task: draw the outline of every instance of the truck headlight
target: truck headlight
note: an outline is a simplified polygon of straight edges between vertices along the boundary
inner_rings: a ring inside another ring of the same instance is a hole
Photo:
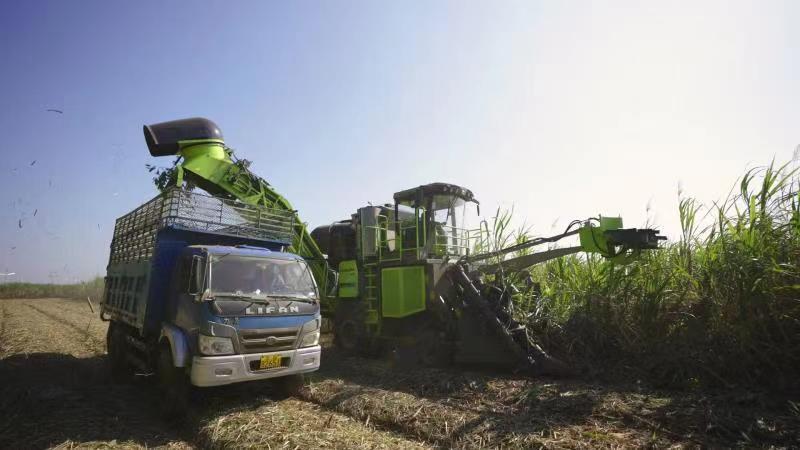
[[[300,345],[300,347],[309,347],[318,345],[320,336],[320,331],[318,330],[316,331],[310,332],[303,335]]]
[[[206,355],[222,355],[233,354],[234,350],[232,342],[230,338],[209,336],[200,333],[198,340],[200,352]]]
[[[320,336],[320,328],[321,318],[315,318],[315,319],[304,324],[301,330],[301,340],[299,346],[301,348],[305,347],[309,347],[318,345]]]

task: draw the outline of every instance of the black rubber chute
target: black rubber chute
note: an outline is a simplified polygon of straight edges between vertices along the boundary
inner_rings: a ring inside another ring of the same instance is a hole
[[[155,157],[173,155],[178,153],[179,149],[178,142],[186,140],[209,139],[223,139],[222,133],[219,127],[212,121],[208,119],[199,117],[176,120],[149,125],[144,125],[143,130],[150,154]]]

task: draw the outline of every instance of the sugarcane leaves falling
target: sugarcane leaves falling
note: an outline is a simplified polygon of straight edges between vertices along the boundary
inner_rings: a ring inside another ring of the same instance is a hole
[[[160,167],[149,164],[144,164],[149,173],[153,173],[155,174],[152,180],[157,189],[161,192],[171,187],[175,187],[177,185],[178,175],[178,164],[182,158],[179,157],[175,159],[170,167]],[[186,190],[192,190],[196,187],[194,184],[184,179],[183,185],[180,187]]]

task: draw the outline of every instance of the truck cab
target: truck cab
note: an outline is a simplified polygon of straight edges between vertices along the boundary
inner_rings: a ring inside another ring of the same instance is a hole
[[[155,373],[165,387],[189,386],[203,387],[274,378],[297,381],[304,374],[318,369],[320,362],[320,293],[311,271],[302,257],[286,251],[291,244],[292,216],[287,213],[173,188],[117,220],[108,268],[101,317],[110,321],[107,339],[109,359],[115,373]]]
[[[210,386],[307,372],[318,369],[320,357],[319,337],[320,323],[319,292],[306,262],[297,255],[249,246],[188,246],[182,253],[173,281],[175,285],[166,319],[171,341],[185,339],[190,372],[191,383],[196,386]]]

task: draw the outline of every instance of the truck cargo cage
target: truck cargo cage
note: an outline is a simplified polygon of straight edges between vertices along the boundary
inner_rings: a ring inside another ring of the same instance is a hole
[[[288,246],[292,243],[295,212],[244,204],[238,201],[220,198],[176,188],[172,188],[116,220],[109,263],[130,262],[151,259],[155,244],[156,236],[160,229],[167,227],[210,233],[214,233],[283,243]]]

